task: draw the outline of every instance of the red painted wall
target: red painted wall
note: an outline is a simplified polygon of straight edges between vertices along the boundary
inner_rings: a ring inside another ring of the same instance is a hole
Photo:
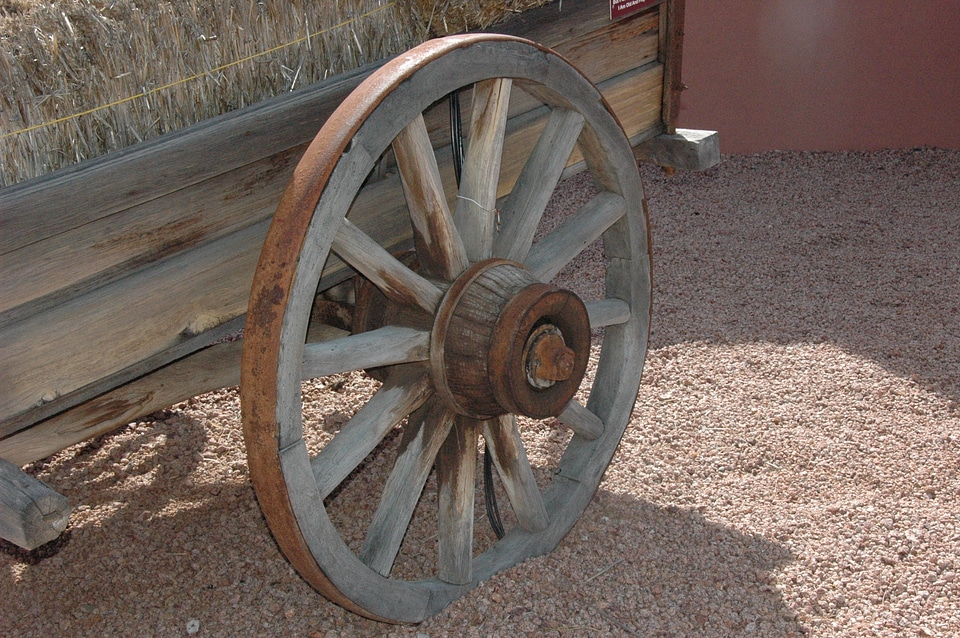
[[[678,127],[719,130],[722,153],[748,153],[769,150],[868,150],[926,145],[960,149],[960,1],[954,0],[686,0],[683,80],[688,88],[682,95]]]

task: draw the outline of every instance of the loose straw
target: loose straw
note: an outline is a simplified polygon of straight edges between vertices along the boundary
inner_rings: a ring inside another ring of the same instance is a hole
[[[313,38],[350,25],[386,9],[396,5],[396,0],[393,1],[346,21],[263,51],[236,60],[188,77],[130,96],[77,113],[14,131],[0,134],[0,140],[69,121],[145,97],[201,78],[224,70],[309,40]]]

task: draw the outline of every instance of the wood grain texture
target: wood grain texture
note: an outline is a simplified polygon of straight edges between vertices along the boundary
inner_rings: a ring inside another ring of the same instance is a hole
[[[564,169],[567,165],[584,123],[583,116],[574,111],[559,108],[552,111],[501,212],[502,226],[494,239],[494,255],[522,263],[526,256],[546,206]]]
[[[19,467],[0,457],[0,537],[30,551],[56,538],[66,528],[72,508],[66,498],[39,480],[23,472]]]
[[[411,121],[394,140],[392,147],[395,153],[413,229],[414,242],[419,260],[426,273],[451,281],[469,265],[467,254],[455,225],[444,194],[443,183],[435,154],[422,115]]]
[[[489,258],[492,254],[493,238],[496,225],[498,186],[512,83],[510,79],[496,78],[475,84],[470,129],[460,186],[456,201],[455,220],[469,259],[474,262]]]
[[[422,368],[411,366],[399,370],[395,370],[373,397],[343,425],[335,437],[310,461],[322,499],[326,498],[357,466],[396,424],[427,401],[432,394],[432,388],[429,377]]]
[[[435,311],[443,295],[442,291],[433,284],[406,266],[393,256],[376,240],[362,231],[349,221],[344,220],[333,242],[332,249],[342,259],[372,282],[390,299],[402,305],[416,306],[430,313]]]
[[[444,582],[454,584],[469,584],[472,579],[473,525],[474,517],[474,496],[480,423],[472,418],[458,417],[442,446],[436,460],[438,491],[439,536],[438,543],[438,578]]]
[[[366,535],[360,557],[363,562],[382,575],[388,575],[400,546],[427,478],[444,443],[450,437],[455,418],[440,402],[430,402],[410,418],[411,426],[405,429],[401,449],[386,483],[382,497]]]
[[[572,216],[566,219],[548,235],[534,245],[526,264],[535,277],[547,283],[568,263],[585,248],[598,238],[619,219],[624,215],[626,205],[623,198],[610,192],[604,192],[594,197]]]

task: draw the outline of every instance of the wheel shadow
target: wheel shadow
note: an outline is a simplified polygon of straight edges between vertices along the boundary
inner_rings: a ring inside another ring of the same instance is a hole
[[[871,359],[895,375],[912,380],[954,402],[960,398],[960,228],[955,224],[960,211],[960,151],[925,148],[894,151],[833,153],[769,153],[752,156],[725,156],[722,164],[701,173],[679,172],[670,177],[649,166],[642,169],[651,216],[654,251],[654,296],[652,349],[693,340],[719,343],[768,342],[779,344],[832,342],[847,351]]]
[[[601,488],[572,530],[553,551],[500,573],[475,591],[450,605],[438,618],[426,621],[420,628],[423,632],[440,631],[447,615],[462,619],[482,635],[507,635],[521,630],[529,635],[596,636],[727,636],[736,635],[793,636],[807,633],[774,585],[774,572],[796,559],[784,545],[706,519],[697,509],[663,506],[642,498]]]
[[[327,601],[298,576],[274,543],[248,482],[225,482],[212,489],[187,488],[169,475],[159,475],[150,489],[129,492],[123,506],[72,528],[72,540],[55,556],[32,566],[0,554],[0,592],[6,604],[0,627],[2,635],[129,635],[131,631],[159,635],[187,634],[189,623],[197,623],[205,635],[326,635],[330,632],[361,636],[442,634],[453,628],[475,630],[482,635],[516,635],[523,632],[545,635],[736,635],[793,636],[805,633],[772,584],[772,572],[794,559],[784,546],[705,519],[697,510],[660,506],[636,497],[601,489],[574,528],[553,552],[505,570],[419,626],[388,626],[356,616]],[[155,511],[155,490],[180,506]]]

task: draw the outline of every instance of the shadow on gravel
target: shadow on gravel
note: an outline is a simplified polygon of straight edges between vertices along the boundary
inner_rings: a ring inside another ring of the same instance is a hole
[[[679,172],[670,178],[648,166],[643,171],[652,222],[655,288],[652,347],[692,341],[727,343],[766,341],[774,343],[829,342],[875,361],[891,372],[954,401],[960,400],[960,182],[960,151],[925,148],[893,151],[834,153],[773,152],[752,156],[725,156],[721,164],[702,173]]]
[[[502,572],[419,626],[386,626],[349,613],[327,601],[301,580],[278,550],[264,522],[248,482],[190,487],[163,477],[149,488],[125,494],[123,506],[73,530],[73,540],[57,555],[30,567],[0,555],[0,594],[5,602],[0,631],[3,635],[185,635],[190,621],[197,621],[204,635],[356,635],[440,635],[453,627],[474,629],[481,635],[603,635],[796,636],[805,633],[772,584],[771,572],[793,559],[786,547],[706,520],[695,510],[661,507],[636,498],[601,490],[577,524],[555,551]],[[175,509],[156,502],[158,492],[179,504]],[[57,591],[57,596],[36,596],[40,591]]]
[[[210,462],[211,448],[202,422],[174,411],[150,423],[135,424],[50,462],[57,484],[78,506],[65,544],[39,562],[0,553],[0,596],[4,601],[0,635],[183,635],[191,621],[198,621],[205,635],[311,635],[316,631],[378,636],[389,630],[399,635],[435,634],[466,623],[484,635],[517,635],[522,628],[565,635],[728,635],[754,631],[767,636],[792,636],[803,632],[773,586],[771,573],[794,559],[784,546],[706,520],[697,510],[658,506],[642,499],[601,489],[578,523],[554,552],[507,570],[418,627],[389,627],[355,616],[324,600],[295,573],[270,536],[236,449],[222,459],[224,468],[213,473],[199,466]]]
[[[642,499],[601,489],[570,533],[553,552],[503,572],[445,612],[471,619],[483,636],[518,628],[534,635],[725,636],[740,635],[795,636],[806,633],[773,584],[773,573],[795,558],[780,544],[706,520],[697,510],[660,506]],[[524,602],[505,608],[496,604],[500,598]],[[422,627],[429,632],[430,621]]]

